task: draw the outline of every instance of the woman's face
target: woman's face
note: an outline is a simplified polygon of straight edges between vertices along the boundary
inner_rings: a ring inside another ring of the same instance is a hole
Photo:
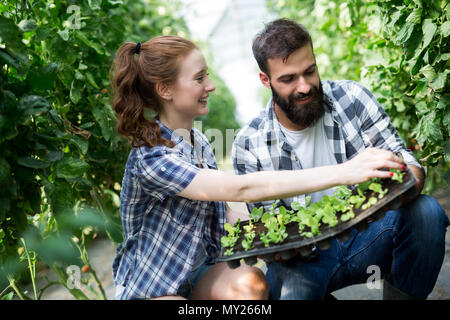
[[[209,93],[215,90],[215,88],[207,74],[207,66],[204,58],[200,51],[194,48],[180,63],[180,68],[178,77],[176,82],[172,88],[172,98],[171,105],[173,111],[177,112],[186,117],[189,117],[193,119],[198,116],[206,115],[209,111],[207,104]]]

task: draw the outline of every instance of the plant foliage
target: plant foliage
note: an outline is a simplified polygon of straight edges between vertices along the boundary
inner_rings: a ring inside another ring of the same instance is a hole
[[[188,33],[183,17],[178,16],[180,5],[177,0],[164,1],[160,0],[81,0],[77,1],[35,0],[19,1],[7,0],[0,3],[0,189],[0,296],[11,297],[12,290],[21,299],[29,298],[18,286],[30,278],[34,284],[36,266],[48,265],[59,277],[58,283],[67,287],[68,275],[65,268],[70,265],[84,266],[92,276],[100,290],[97,296],[101,298],[105,296],[94,270],[90,267],[85,245],[98,233],[104,233],[114,242],[122,242],[122,230],[119,215],[119,192],[125,164],[131,146],[114,131],[116,121],[110,102],[109,70],[116,50],[125,41],[142,42],[160,34],[178,34],[186,37]],[[222,85],[216,92],[215,102],[226,108],[231,103],[228,89]],[[80,290],[68,288],[77,299],[89,298]],[[42,296],[34,289],[34,299]]]
[[[393,124],[407,145],[426,168],[428,177],[425,192],[430,193],[439,186],[448,187],[450,179],[450,144],[449,133],[450,123],[449,60],[450,8],[447,0],[385,0],[379,1],[345,0],[310,0],[306,1],[284,0],[268,0],[267,3],[271,11],[283,17],[291,18],[303,24],[310,30],[322,79],[350,79],[361,82],[370,88],[389,115]]]

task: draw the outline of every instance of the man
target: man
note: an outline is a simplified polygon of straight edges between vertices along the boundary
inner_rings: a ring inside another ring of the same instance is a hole
[[[401,139],[391,123],[388,116],[370,92],[358,83],[351,81],[321,81],[315,59],[311,37],[304,27],[292,20],[280,19],[269,23],[253,41],[253,52],[260,69],[259,77],[262,83],[273,92],[265,110],[240,131],[235,140],[232,153],[235,171],[240,174],[266,170],[288,170],[312,168],[345,162],[370,146],[400,153],[417,178],[415,198],[404,202],[401,208],[387,212],[384,219],[370,223],[365,233],[352,228],[352,237],[344,243],[334,238],[331,248],[323,251],[316,248],[314,257],[310,257],[307,261],[298,256],[289,260],[269,263],[266,275],[270,285],[270,299],[322,299],[334,291],[353,284],[366,282],[370,275],[367,271],[378,267],[384,280],[384,290],[383,295],[385,299],[426,299],[434,286],[444,258],[446,228],[449,223],[448,217],[435,199],[420,194],[424,184],[425,172]],[[288,207],[293,200],[305,205],[305,196],[311,196],[311,203],[335,192],[332,188],[281,200],[279,204]],[[247,204],[250,211],[255,207],[264,206],[267,211],[274,201]]]

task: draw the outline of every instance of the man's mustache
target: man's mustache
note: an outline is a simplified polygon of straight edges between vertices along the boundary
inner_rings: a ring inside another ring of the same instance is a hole
[[[312,96],[313,93],[311,89],[308,93],[299,93],[293,94],[292,98],[295,99],[302,99],[307,98],[311,96]]]
[[[302,99],[309,98],[309,97],[317,95],[319,92],[320,91],[314,88],[312,88],[306,93],[302,93],[298,92],[291,95],[292,99],[296,100],[298,99]]]

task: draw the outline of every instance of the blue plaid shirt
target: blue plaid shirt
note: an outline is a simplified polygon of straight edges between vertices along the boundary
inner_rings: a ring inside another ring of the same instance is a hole
[[[411,151],[407,148],[392,125],[388,116],[369,90],[354,81],[340,80],[342,81],[321,81],[324,93],[324,121],[325,133],[337,163],[342,163],[352,158],[368,147],[375,147],[401,153],[406,163],[415,165],[423,170]],[[301,162],[301,155],[297,155],[282,132],[270,99],[265,110],[263,111],[238,133],[234,142],[232,150],[233,166],[237,174],[244,174],[258,171],[275,170],[289,170],[302,169]],[[280,200],[279,206],[290,207],[290,203],[295,201],[305,206],[305,195],[301,195]],[[263,206],[268,211],[274,201],[247,203],[249,211],[256,207]]]
[[[207,263],[213,263],[220,252],[220,239],[224,234],[224,225],[226,217],[226,202],[195,201],[175,195],[188,186],[200,169],[197,160],[197,152],[203,168],[217,169],[215,158],[209,142],[201,132],[192,128],[195,149],[179,135],[156,120],[160,126],[163,137],[176,143],[174,148],[163,146],[133,148],[130,152],[126,165],[120,197],[120,212],[124,236],[124,240],[117,249],[116,255],[112,266],[114,283],[125,287],[120,299],[139,299],[176,294],[179,287],[188,276],[198,252],[204,245],[208,255]]]

